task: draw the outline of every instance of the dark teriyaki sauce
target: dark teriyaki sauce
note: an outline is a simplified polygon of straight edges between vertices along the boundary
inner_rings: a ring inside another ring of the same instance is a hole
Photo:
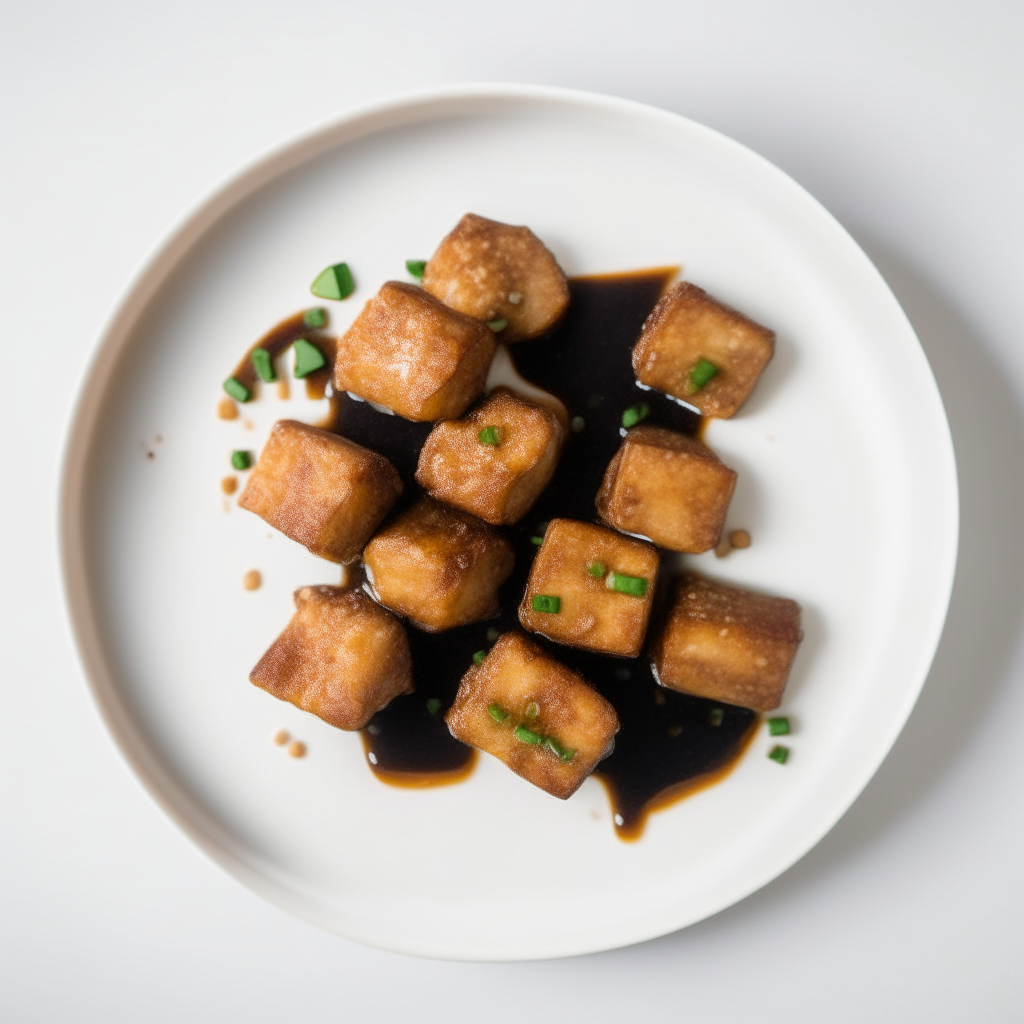
[[[570,280],[571,306],[565,318],[548,338],[513,345],[509,350],[521,376],[563,400],[570,418],[582,417],[582,430],[571,432],[554,479],[525,519],[505,531],[516,549],[516,569],[500,591],[502,613],[497,619],[435,634],[408,628],[417,692],[398,698],[374,717],[362,734],[371,768],[385,782],[414,786],[449,783],[469,775],[476,752],[450,737],[443,718],[476,651],[486,650],[501,632],[519,629],[517,610],[536,549],[530,540],[553,517],[596,521],[594,501],[608,464],[621,442],[622,411],[642,401],[651,408],[647,422],[692,435],[701,433],[702,419],[692,410],[635,384],[630,353],[647,316],[678,270],[673,267],[633,273]],[[613,752],[594,772],[610,793],[617,835],[626,840],[640,837],[648,813],[724,777],[743,754],[759,720],[755,712],[680,694],[657,685],[647,658],[622,659],[569,648],[531,634],[531,639],[586,679],[616,707],[622,726]],[[422,493],[413,478],[419,452],[432,424],[413,423],[378,411],[368,404],[344,395],[333,396],[329,427],[391,458],[408,488],[396,513]],[[671,581],[663,560],[649,636],[656,635]],[[291,337],[305,336],[329,353],[334,345],[301,330]]]

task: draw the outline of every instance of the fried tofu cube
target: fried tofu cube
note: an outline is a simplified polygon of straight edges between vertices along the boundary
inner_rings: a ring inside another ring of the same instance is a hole
[[[385,407],[412,421],[430,421],[458,417],[482,391],[495,349],[494,333],[481,322],[449,308],[419,287],[393,281],[385,283],[375,297],[370,300],[338,342],[333,386]]]
[[[518,614],[523,627],[562,644],[628,658],[639,656],[648,626],[660,559],[654,546],[645,541],[630,539],[608,528],[567,519],[551,520],[534,561]]]
[[[403,489],[400,477],[388,459],[341,436],[291,419],[276,422],[239,500],[239,506],[254,513],[319,557],[344,564],[356,559]]]
[[[695,407],[706,416],[720,418],[732,417],[748,398],[774,351],[775,333],[713,298],[697,286],[682,281],[665,294],[648,317],[632,354],[634,373],[640,383],[673,396]]]
[[[411,653],[404,627],[398,619],[359,590],[328,586],[309,586],[295,591],[296,614],[250,673],[250,681],[277,698],[289,702],[342,730],[358,730],[398,695],[414,691]]]
[[[664,428],[642,425],[630,430],[608,467],[596,501],[596,508],[601,519],[623,532],[642,535],[661,547],[678,552],[698,553],[710,550],[718,543],[735,486],[737,474],[722,463],[712,449],[697,439]]]
[[[570,298],[567,280],[553,255],[529,228],[506,224],[468,213],[442,241],[425,267],[422,287],[448,306],[483,322],[506,321],[507,325],[498,332],[500,341],[508,343],[539,337],[552,329],[568,308]]]
[[[653,663],[659,684],[681,692],[765,712],[779,707],[795,656],[803,636],[800,625],[801,607],[793,600],[754,593],[691,574],[680,580],[664,630],[654,646]]]
[[[494,617],[499,613],[498,589],[514,569],[514,553],[511,544],[499,531],[472,517],[448,508],[428,498],[423,498],[378,533],[367,546],[363,556],[369,589],[382,605],[408,618],[412,624],[427,632],[437,632]]]
[[[518,775],[557,798],[568,799],[613,747],[620,723],[612,705],[577,674],[543,652],[539,647],[517,633],[505,633],[498,639],[481,664],[472,666],[462,678],[456,698],[445,718],[452,736],[497,758]]]
[[[530,509],[552,478],[566,437],[565,427],[552,408],[526,400],[505,386],[492,390],[483,403],[463,419],[442,421],[434,427],[421,450],[415,480],[437,499],[496,525],[516,523]]]

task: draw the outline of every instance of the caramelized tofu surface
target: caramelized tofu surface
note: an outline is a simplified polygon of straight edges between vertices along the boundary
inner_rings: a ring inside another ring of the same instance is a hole
[[[529,228],[501,223],[468,213],[443,240],[427,264],[423,277],[423,287],[446,305],[481,321],[507,320],[507,326],[498,333],[499,339],[507,343],[538,337],[551,329],[567,310],[570,297],[566,277],[552,254]]]
[[[524,628],[563,644],[623,657],[636,657],[640,653],[648,625],[660,559],[653,544],[628,538],[608,528],[568,519],[551,520],[534,561],[519,610],[519,619]],[[644,580],[642,596],[613,589],[608,583],[622,580]],[[558,611],[543,610],[552,600],[557,600]]]
[[[422,448],[415,479],[435,498],[495,525],[516,523],[529,510],[553,476],[566,437],[564,425],[552,409],[524,399],[506,387],[498,387],[464,419],[443,421],[434,427]],[[486,443],[479,438],[484,430],[486,439],[497,443]]]
[[[690,574],[679,583],[666,625],[654,648],[653,661],[659,683],[677,691],[767,713],[780,705],[793,661],[803,636],[800,625],[801,607],[793,600],[757,594]]]
[[[287,701],[342,730],[359,730],[397,695],[413,691],[412,659],[403,623],[360,591],[328,586],[301,587],[294,595],[297,610],[286,628],[259,661],[249,676],[251,682],[281,700]]]
[[[577,674],[544,653],[539,647],[516,633],[504,633],[481,664],[468,669],[445,719],[453,737],[497,757],[518,775],[552,795],[564,799],[572,795],[601,760],[612,751],[620,723],[612,705]]]
[[[448,508],[424,497],[371,539],[363,555],[369,586],[381,604],[408,618],[412,624],[428,632],[436,632],[491,618],[499,613],[498,589],[515,568],[512,545],[499,531],[472,517]]]
[[[623,532],[643,535],[662,547],[674,551],[696,553],[707,551],[718,544],[738,475],[722,463],[714,452],[701,441],[664,428],[642,425],[631,429],[608,467],[596,501],[596,508],[601,519]]]
[[[495,348],[494,334],[484,323],[449,308],[419,287],[393,281],[385,283],[376,296],[368,301],[354,322],[338,342],[333,386],[385,407],[412,421],[430,421],[458,417],[482,391]]]
[[[335,562],[346,563],[357,559],[365,544],[404,489],[400,477],[388,459],[341,436],[292,420],[276,422],[238,502],[239,506],[254,513],[316,555]]]
[[[639,382],[685,401],[708,417],[729,418],[743,405],[774,352],[775,334],[713,298],[697,286],[683,281],[673,287],[658,303],[647,319],[633,351],[633,368]],[[701,367],[707,362],[717,371],[702,384]]]

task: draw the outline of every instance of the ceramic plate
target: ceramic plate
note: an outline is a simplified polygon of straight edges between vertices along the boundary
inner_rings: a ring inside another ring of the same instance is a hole
[[[148,791],[197,844],[236,878],[289,911],[343,935],[392,950],[450,958],[505,959],[554,957],[626,945],[687,926],[747,896],[805,855],[848,808],[889,751],[920,692],[941,632],[953,575],[957,538],[957,492],[951,440],[936,385],[912,329],[881,276],[841,226],[790,178],[743,146],[684,118],[626,101],[558,90],[487,86],[423,94],[367,108],[281,149],[239,176],[185,220],[138,274],[100,342],[68,437],[63,496],[63,552],[70,611],[88,678],[110,729]],[[571,276],[680,263],[684,276],[778,332],[778,352],[740,416],[710,423],[706,439],[740,475],[729,523],[750,530],[754,545],[719,562],[709,553],[691,563],[717,577],[795,598],[803,607],[806,634],[783,707],[796,725],[785,767],[766,758],[771,741],[763,728],[728,779],[652,816],[640,842],[618,840],[605,791],[593,778],[568,802],[557,802],[484,757],[467,782],[423,791],[388,787],[369,771],[359,735],[342,733],[248,685],[247,672],[291,616],[291,590],[303,584],[337,582],[339,572],[239,509],[219,489],[232,448],[258,449],[274,419],[287,415],[313,420],[323,412],[314,401],[266,397],[230,424],[216,417],[220,383],[250,343],[281,317],[310,304],[309,281],[327,264],[347,259],[357,273],[358,293],[332,308],[332,326],[341,331],[385,279],[404,276],[404,259],[426,257],[466,210],[534,228]],[[292,760],[269,739],[281,727],[308,744],[308,757]],[[254,567],[264,586],[247,593],[240,580]]]

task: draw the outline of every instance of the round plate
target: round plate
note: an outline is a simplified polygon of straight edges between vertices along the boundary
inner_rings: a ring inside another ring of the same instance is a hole
[[[923,352],[897,302],[865,254],[818,203],[779,170],[733,141],[676,115],[616,99],[550,89],[490,85],[422,94],[362,110],[269,156],[228,184],[184,221],[139,274],[101,340],[67,442],[61,527],[67,597],[85,669],[109,728],[149,792],[195,842],[237,879],[295,914],[359,941],[411,953],[466,959],[544,958],[622,946],[681,928],[736,902],[777,876],[818,842],[856,798],[889,750],[915,702],[940,637],[958,544],[955,462],[943,407]],[[220,383],[250,343],[281,317],[310,304],[309,282],[324,265],[346,259],[357,274],[357,294],[332,306],[332,328],[341,331],[386,278],[404,278],[405,258],[425,258],[466,210],[534,228],[571,276],[681,263],[685,277],[778,332],[777,352],[749,403],[733,421],[711,421],[706,439],[740,475],[729,523],[750,530],[754,545],[719,561],[709,553],[690,562],[713,575],[799,600],[806,630],[783,709],[794,721],[789,764],[771,762],[764,727],[728,779],[652,816],[639,843],[617,839],[603,787],[591,778],[568,803],[545,796],[484,756],[468,782],[426,790],[392,789],[371,775],[358,735],[342,733],[248,685],[247,672],[289,618],[294,587],[338,580],[338,571],[240,510],[219,489],[232,448],[257,450],[275,418],[318,415],[316,403],[266,397],[230,423],[216,417]],[[269,739],[280,727],[309,744],[305,760],[291,759]],[[240,581],[250,567],[263,572],[263,588],[247,593]]]

